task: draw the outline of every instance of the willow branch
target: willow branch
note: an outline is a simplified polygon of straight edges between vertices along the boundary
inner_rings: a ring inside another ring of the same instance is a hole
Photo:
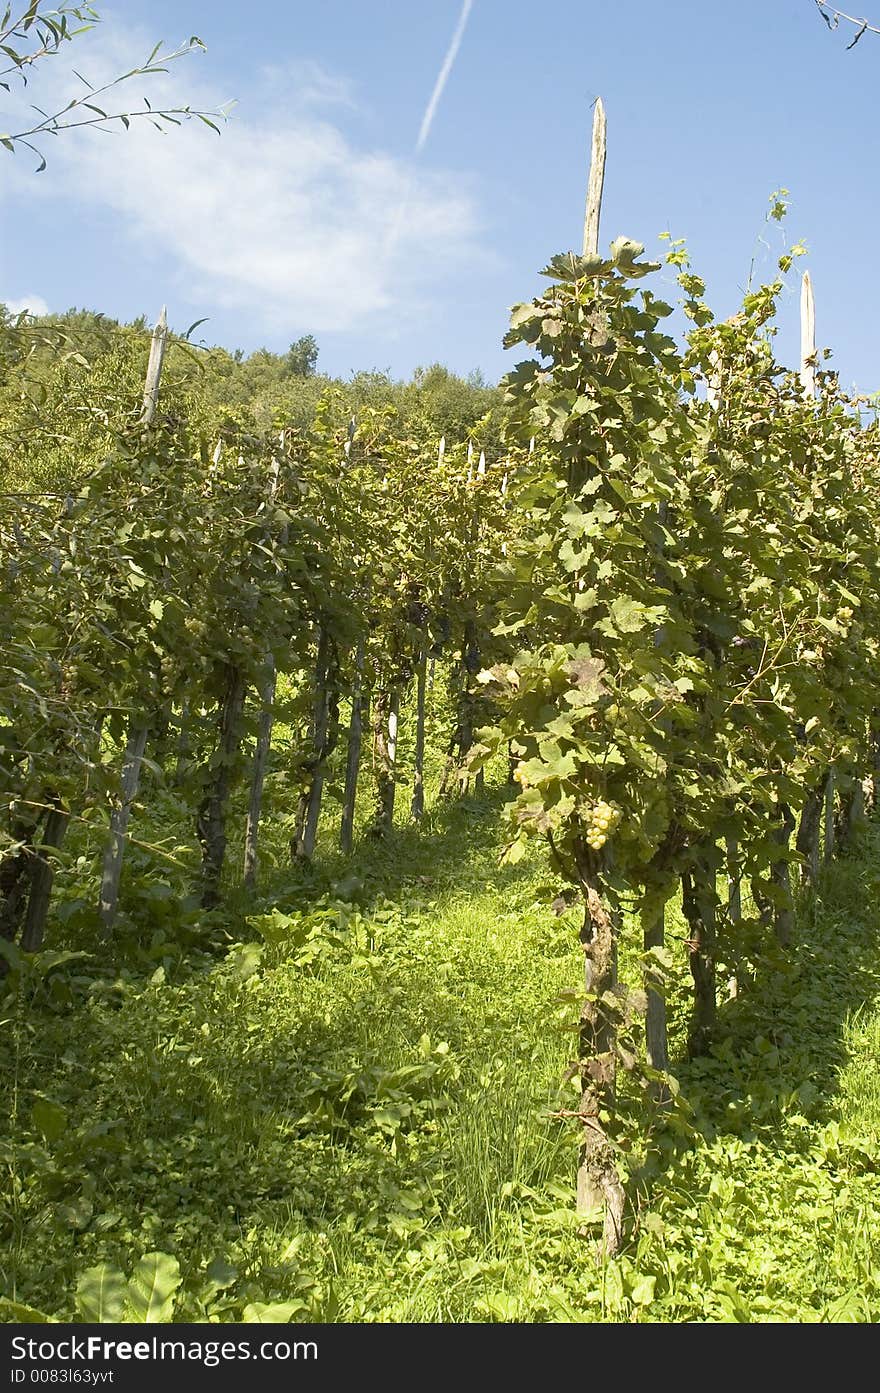
[[[829,5],[822,0],[814,0],[819,12],[829,29],[833,31],[837,29],[841,20],[858,27],[855,36],[847,46],[847,52],[855,46],[866,32],[880,34],[880,28],[871,24],[864,18],[852,16]]]

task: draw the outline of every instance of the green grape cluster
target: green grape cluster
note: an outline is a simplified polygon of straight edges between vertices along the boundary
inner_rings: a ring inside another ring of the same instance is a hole
[[[621,819],[621,811],[604,801],[600,801],[590,810],[586,842],[594,850],[599,851],[605,844],[608,837],[617,827]]]

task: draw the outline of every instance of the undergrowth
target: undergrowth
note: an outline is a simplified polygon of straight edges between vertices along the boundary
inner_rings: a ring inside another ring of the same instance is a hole
[[[204,916],[167,886],[130,917],[130,934],[111,948],[85,931],[15,974],[2,1028],[6,1112],[0,1268],[10,1319],[27,1307],[64,1320],[89,1314],[89,1273],[102,1263],[122,1281],[146,1254],[165,1253],[172,1266],[165,1315],[179,1321],[274,1319],[366,1321],[880,1320],[880,1267],[870,1241],[880,1222],[877,1179],[880,1027],[876,835],[825,874],[820,903],[801,911],[797,942],[787,954],[764,944],[760,973],[741,970],[740,994],[723,1005],[717,1042],[705,1060],[682,1061],[686,1021],[672,1019],[672,1042],[684,1105],[655,1119],[648,1145],[629,1156],[631,1206],[624,1253],[602,1266],[571,1215],[577,1134],[553,1116],[572,1046],[558,994],[579,984],[575,917],[550,910],[556,888],[537,859],[501,868],[497,792],[438,811],[418,835],[403,827],[384,845],[364,843],[350,864],[324,854],[318,870],[276,873],[255,904],[236,900],[226,916]],[[673,914],[668,941],[683,973],[685,930]]]

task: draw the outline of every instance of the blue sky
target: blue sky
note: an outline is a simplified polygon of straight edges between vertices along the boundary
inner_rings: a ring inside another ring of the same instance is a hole
[[[473,0],[459,51],[421,150],[416,147],[429,99],[462,10],[461,0],[263,0],[248,7],[219,0],[95,0],[105,22],[34,79],[32,99],[43,104],[76,88],[71,63],[92,79],[143,59],[155,41],[201,35],[209,52],[182,60],[168,79],[133,81],[128,101],[189,101],[209,109],[232,97],[238,104],[220,139],[194,125],[163,139],[145,130],[111,137],[78,132],[47,144],[48,170],[36,177],[26,153],[0,159],[0,300],[88,307],[125,319],[155,314],[164,301],[177,329],[208,315],[200,334],[227,347],[282,349],[304,332],[316,334],[322,369],[345,376],[362,367],[404,375],[432,361],[497,378],[511,362],[500,346],[510,305],[536,293],[539,270],[555,252],[580,244],[592,101],[601,93],[608,113],[609,143],[601,242],[626,234],[659,253],[661,231],[685,237],[719,314],[733,312],[755,259],[757,276],[772,269],[785,241],[806,240],[816,294],[819,342],[830,344],[845,384],[880,388],[875,257],[880,197],[875,165],[880,123],[880,35],[866,34],[850,53],[851,25],[829,34],[811,0],[533,0]],[[782,184],[792,192],[785,233],[763,221],[770,193]],[[780,347],[790,362],[797,351],[796,286],[783,309]]]

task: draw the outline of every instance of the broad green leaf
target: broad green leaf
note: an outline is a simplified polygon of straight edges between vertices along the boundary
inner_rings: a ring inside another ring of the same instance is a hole
[[[122,1272],[110,1263],[103,1262],[82,1272],[76,1285],[75,1300],[77,1310],[86,1321],[97,1323],[117,1322],[124,1319],[128,1284]]]
[[[238,1269],[221,1256],[214,1259],[209,1265],[206,1270],[205,1276],[210,1287],[214,1292],[226,1289],[232,1285],[238,1278]]]
[[[243,1311],[242,1317],[243,1323],[288,1323],[297,1318],[302,1316],[307,1308],[300,1302],[268,1303],[257,1302],[246,1305]]]
[[[23,1324],[42,1323],[55,1323],[55,1318],[29,1305],[4,1297],[0,1297],[0,1317],[7,1324],[18,1323]]]
[[[516,838],[505,850],[501,859],[504,864],[515,865],[522,859],[526,849],[525,844],[522,838]]]
[[[160,1252],[154,1252],[143,1256],[135,1267],[128,1285],[128,1303],[136,1319],[143,1322],[156,1323],[171,1321],[174,1297],[181,1280],[178,1260],[173,1256]]]
[[[254,943],[239,944],[229,952],[226,959],[232,976],[239,981],[246,981],[257,973],[260,966],[263,950],[261,945]]]
[[[625,634],[638,632],[645,627],[648,621],[645,606],[627,596],[617,596],[610,605],[610,612],[614,625],[619,632]]]
[[[656,1277],[652,1275],[637,1277],[631,1288],[630,1295],[634,1304],[641,1306],[648,1306],[654,1301],[656,1282]]]
[[[823,1320],[832,1323],[851,1323],[860,1322],[865,1319],[865,1302],[862,1296],[856,1291],[848,1291],[836,1299],[827,1306],[823,1314]]]

